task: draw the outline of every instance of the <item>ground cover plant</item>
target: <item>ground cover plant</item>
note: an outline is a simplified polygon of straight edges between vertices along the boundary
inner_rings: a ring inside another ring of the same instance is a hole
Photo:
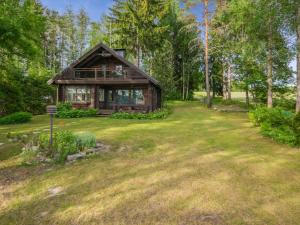
[[[164,119],[168,117],[168,116],[171,112],[171,110],[169,107],[165,107],[152,112],[146,113],[137,113],[119,112],[113,113],[110,117],[114,119],[130,119],[147,120]]]
[[[12,124],[25,123],[30,121],[32,117],[32,114],[27,112],[15,112],[17,113],[12,113],[12,114],[1,117],[0,118],[0,125],[7,124]]]
[[[261,135],[258,128],[253,127],[246,113],[226,113],[208,109],[195,102],[172,102],[173,113],[165,120],[119,120],[108,118],[54,119],[55,130],[66,129],[76,133],[83,130],[93,133],[99,140],[111,144],[112,150],[102,155],[68,165],[36,166],[24,167],[19,165],[19,157],[13,153],[0,162],[0,224],[103,224],[107,225],[130,224],[271,224],[297,224],[299,220],[300,191],[299,187],[300,173],[300,154],[299,149],[280,144]],[[14,149],[19,144],[6,141],[6,133],[29,132],[48,128],[49,116],[35,116],[31,123],[1,127],[0,134],[0,156]]]
[[[89,108],[91,109],[76,109],[72,108],[72,104],[70,103],[59,103],[57,106],[57,112],[56,117],[61,118],[74,118],[89,117],[93,117],[97,116],[98,109]]]
[[[299,123],[298,121],[299,115],[296,116],[295,114],[291,112],[278,107],[273,108],[269,108],[261,106],[250,111],[249,116],[250,120],[257,126],[260,126],[262,134],[266,136],[270,137],[277,141],[287,144],[299,146],[299,142],[298,138],[299,136]]]

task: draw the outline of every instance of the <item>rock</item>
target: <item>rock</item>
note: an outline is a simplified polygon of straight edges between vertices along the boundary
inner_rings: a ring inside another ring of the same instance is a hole
[[[97,148],[90,148],[92,149],[88,149],[86,152],[86,154],[90,155],[88,154],[94,154],[97,150]]]
[[[39,147],[37,146],[33,146],[32,145],[31,150],[36,151],[38,151]]]
[[[53,162],[51,161],[53,160],[49,158],[45,158],[44,162],[49,163]]]
[[[56,186],[58,187],[49,188],[48,191],[50,193],[50,197],[56,196],[56,195],[60,194],[63,190],[64,189],[60,186]]]
[[[4,143],[0,143],[0,146],[4,145]]]
[[[67,157],[67,161],[72,161],[83,158],[87,155],[86,154],[85,152],[80,152],[80,153],[69,155]]]
[[[7,140],[10,142],[15,142],[19,140],[16,138],[11,138]]]
[[[48,213],[46,210],[45,212],[41,212],[40,216],[41,215],[43,217],[49,214]]]
[[[98,148],[104,147],[104,144],[99,142],[97,142],[96,145],[97,149]]]

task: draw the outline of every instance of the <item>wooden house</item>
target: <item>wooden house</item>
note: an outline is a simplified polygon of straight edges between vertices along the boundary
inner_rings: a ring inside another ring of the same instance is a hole
[[[94,108],[99,109],[99,113],[104,114],[109,114],[117,111],[138,112],[149,112],[157,109],[161,107],[161,89],[158,81],[125,59],[125,49],[112,49],[105,45],[100,43],[77,60],[61,72],[57,74],[54,78],[48,81],[48,83],[57,86],[57,102],[71,102],[74,108]]]

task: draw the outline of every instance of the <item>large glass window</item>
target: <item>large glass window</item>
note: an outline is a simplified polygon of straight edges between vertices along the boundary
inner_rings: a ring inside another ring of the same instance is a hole
[[[130,90],[117,90],[117,103],[122,104],[130,104],[130,94],[129,96]]]
[[[135,89],[137,90],[132,90],[132,103],[136,105],[143,105],[145,104],[144,93],[143,95],[143,90],[139,89]]]
[[[143,105],[145,104],[145,100],[143,90],[141,89],[134,89],[130,90],[122,89],[120,90],[116,90],[117,99],[117,103],[120,104],[126,104],[139,105]]]
[[[105,98],[104,89],[100,88],[98,91],[99,95],[99,100],[100,102],[104,102],[105,100]]]
[[[89,87],[83,86],[67,86],[66,91],[66,99],[68,102],[81,103],[86,103],[91,101],[91,91]]]

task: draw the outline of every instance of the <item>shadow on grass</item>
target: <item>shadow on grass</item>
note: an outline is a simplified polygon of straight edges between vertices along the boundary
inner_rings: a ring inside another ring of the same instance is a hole
[[[65,125],[73,130],[87,129],[96,134],[98,138],[114,145],[115,151],[104,155],[63,167],[53,167],[53,170],[27,177],[26,183],[12,184],[14,197],[6,198],[8,206],[3,208],[0,214],[0,224],[143,224],[294,224],[300,219],[297,213],[297,206],[300,202],[300,189],[297,189],[300,171],[299,163],[300,155],[293,149],[273,142],[258,135],[256,129],[249,129],[245,117],[213,112],[193,104],[179,106],[168,119],[160,121],[116,121],[108,119],[95,122],[91,119],[86,120],[84,125],[78,123]],[[62,193],[49,198],[48,188],[63,187]],[[123,145],[129,145],[128,151],[118,152],[118,148]]]

